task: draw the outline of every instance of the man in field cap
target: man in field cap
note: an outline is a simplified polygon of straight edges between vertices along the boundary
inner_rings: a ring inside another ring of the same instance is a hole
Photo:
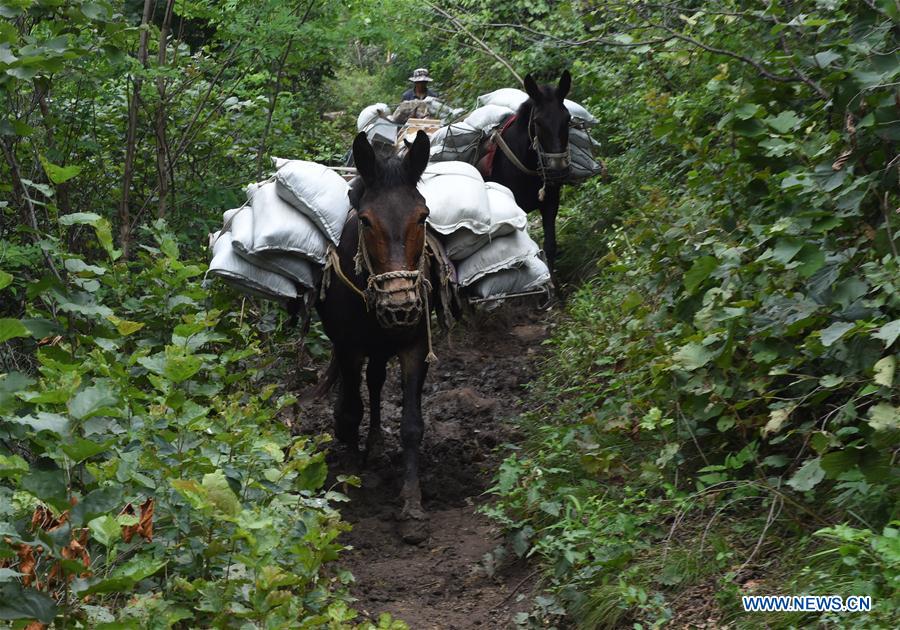
[[[413,88],[408,89],[402,96],[402,101],[420,100],[430,96],[435,97],[438,95],[428,88],[428,84],[434,80],[429,76],[427,68],[416,68],[409,80],[414,84]]]

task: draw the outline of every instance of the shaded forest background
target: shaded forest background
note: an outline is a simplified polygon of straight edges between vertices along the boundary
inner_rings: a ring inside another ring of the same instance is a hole
[[[551,82],[567,67],[574,75],[572,96],[600,118],[594,131],[610,176],[565,191],[560,225],[565,304],[544,376],[530,391],[542,410],[521,420],[529,439],[498,470],[492,514],[509,532],[510,551],[536,560],[548,594],[515,621],[524,628],[575,623],[587,627],[658,627],[687,620],[688,610],[739,626],[897,627],[900,604],[900,517],[897,513],[900,337],[898,7],[896,0],[794,0],[699,2],[473,0],[439,3],[306,0],[299,2],[0,0],[0,569],[0,619],[104,626],[231,625],[375,627],[354,611],[343,590],[350,577],[336,568],[342,483],[326,488],[323,440],[292,436],[277,419],[298,377],[288,369],[299,342],[278,309],[203,286],[206,235],[221,225],[221,212],[243,202],[242,186],[268,175],[271,155],[339,163],[353,135],[357,111],[373,102],[397,103],[411,69],[427,65],[442,96],[454,105],[472,108],[476,95],[517,84],[510,68]],[[740,594],[753,593],[872,594],[874,613],[746,616],[739,611]],[[318,357],[328,351],[314,330],[306,349]],[[385,617],[379,627],[403,627]]]

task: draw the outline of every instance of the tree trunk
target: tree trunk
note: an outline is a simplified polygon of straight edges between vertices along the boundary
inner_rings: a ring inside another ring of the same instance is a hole
[[[159,192],[157,215],[160,218],[166,217],[169,191],[169,164],[168,147],[166,137],[166,79],[162,76],[158,76],[156,80],[159,102],[156,112],[156,148],[157,176]],[[167,0],[164,18],[160,31],[159,46],[157,61],[158,69],[162,69],[166,65],[167,47],[167,40],[170,28],[174,0]]]
[[[131,215],[129,201],[133,177],[134,161],[136,146],[138,111],[140,107],[140,94],[143,78],[139,76],[132,78],[133,90],[129,105],[127,124],[125,161],[122,188],[122,194],[118,211],[120,224],[119,236],[120,246],[124,258],[128,258],[130,253],[131,235]],[[142,29],[139,42],[138,59],[142,66],[147,67],[149,31],[148,27],[154,6],[153,0],[145,0],[141,25]]]

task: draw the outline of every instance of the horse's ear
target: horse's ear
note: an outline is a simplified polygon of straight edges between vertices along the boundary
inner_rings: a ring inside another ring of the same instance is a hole
[[[353,153],[354,163],[358,173],[366,184],[371,185],[377,180],[378,164],[374,150],[370,144],[365,132],[360,132],[355,138],[353,144]]]
[[[538,85],[530,73],[524,78],[524,85],[526,92],[534,103],[540,103],[542,99],[542,94]]]
[[[571,86],[571,75],[568,69],[565,69],[562,74],[558,85],[556,89],[556,96],[561,103],[569,93]]]
[[[428,164],[430,153],[430,141],[425,131],[419,130],[404,159],[404,163],[408,176],[410,184],[415,185],[419,180]]]

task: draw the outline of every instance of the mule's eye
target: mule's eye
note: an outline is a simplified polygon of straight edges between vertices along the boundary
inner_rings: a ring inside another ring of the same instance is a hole
[[[427,214],[422,214],[419,218],[417,222],[420,225],[425,225],[427,220],[428,216]]]
[[[363,227],[370,228],[372,227],[371,220],[370,222],[369,218],[362,215],[359,215],[359,220]]]

